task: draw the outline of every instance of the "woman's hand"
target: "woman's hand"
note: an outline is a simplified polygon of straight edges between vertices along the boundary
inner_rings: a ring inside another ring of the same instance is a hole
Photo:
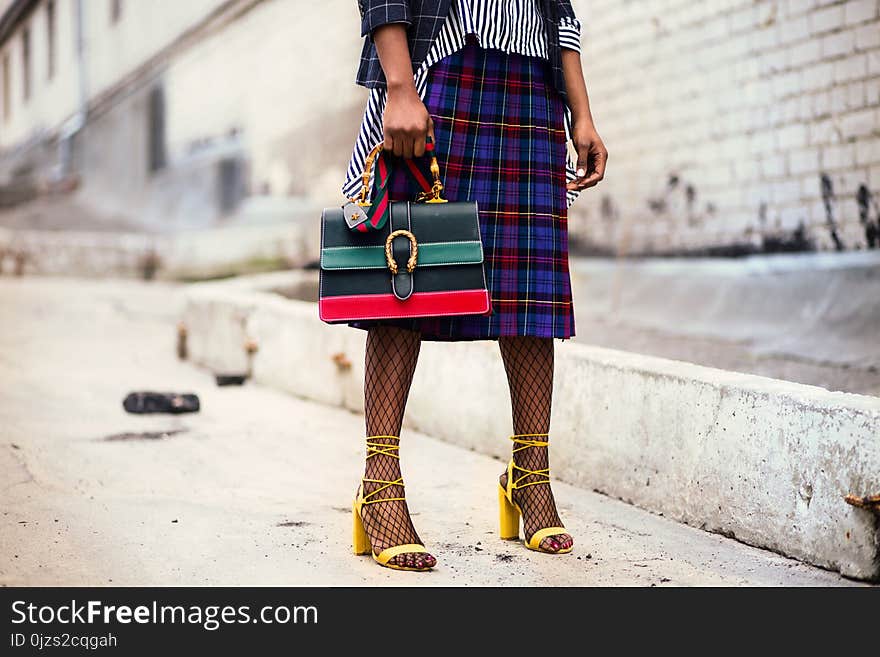
[[[582,69],[580,54],[574,50],[562,48],[563,67],[569,107],[572,115],[572,140],[577,153],[576,178],[565,185],[568,190],[579,191],[594,186],[603,179],[607,161],[608,153],[594,126],[585,82]]]
[[[580,191],[594,186],[603,179],[608,157],[608,152],[603,142],[591,121],[576,122],[572,125],[572,140],[578,155],[576,169],[576,178],[566,185],[567,190]]]
[[[383,118],[384,150],[406,158],[418,157],[424,154],[427,135],[433,136],[433,122],[417,92],[415,87],[405,25],[398,23],[390,23],[377,28],[372,35],[386,79],[387,87],[387,98]]]
[[[426,139],[429,135],[433,139],[433,122],[424,104],[418,95],[415,86],[411,83],[398,86],[389,85],[386,105],[383,117],[384,149],[404,158],[420,157],[425,153]]]

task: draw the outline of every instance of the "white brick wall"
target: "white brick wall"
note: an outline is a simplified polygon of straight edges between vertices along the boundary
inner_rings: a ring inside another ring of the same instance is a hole
[[[791,242],[798,248],[837,249],[823,196],[822,176],[829,179],[831,216],[838,241],[847,250],[868,248],[868,236],[880,223],[880,0],[573,0],[584,29],[584,66],[596,123],[611,153],[604,183],[586,193],[571,209],[571,234],[589,245],[619,253],[667,253],[713,249],[768,249],[771,241]],[[858,204],[859,189],[870,194],[867,212]],[[803,238],[795,238],[801,225]]]

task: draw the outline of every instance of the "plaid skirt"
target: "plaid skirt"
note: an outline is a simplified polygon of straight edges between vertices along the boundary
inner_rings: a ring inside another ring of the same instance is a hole
[[[392,325],[419,331],[425,340],[451,341],[493,339],[504,336],[530,336],[565,339],[574,336],[574,319],[568,260],[566,181],[566,144],[563,102],[553,86],[548,63],[542,59],[490,50],[471,44],[435,64],[430,71],[424,102],[434,121],[436,148],[447,199],[477,201],[488,288],[492,307],[491,314],[421,319],[356,321],[348,324],[362,330],[378,325]],[[394,167],[389,196],[396,200],[412,199],[419,190],[402,167]]]

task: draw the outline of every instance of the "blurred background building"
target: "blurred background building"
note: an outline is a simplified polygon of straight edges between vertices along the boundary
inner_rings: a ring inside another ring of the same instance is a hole
[[[3,0],[0,27],[3,114],[0,132],[0,183],[4,205],[33,199],[42,192],[77,189],[77,203],[100,220],[161,230],[210,225],[236,214],[245,196],[323,196],[325,201],[335,198],[357,123],[362,94],[351,82],[359,50],[357,7],[341,1],[329,9],[292,0],[152,0]]]
[[[360,46],[356,3],[350,0],[315,3],[292,0],[0,0],[0,206],[10,207],[46,194],[72,192],[78,209],[60,221],[133,226],[163,231],[241,219],[246,199],[296,199],[303,208],[317,208],[335,202],[366,94],[352,83]],[[607,254],[737,254],[757,252],[866,249],[878,247],[880,171],[880,23],[877,0],[641,0],[574,0],[584,27],[584,64],[597,123],[611,153],[608,180],[582,198],[572,209],[572,233],[581,252]]]

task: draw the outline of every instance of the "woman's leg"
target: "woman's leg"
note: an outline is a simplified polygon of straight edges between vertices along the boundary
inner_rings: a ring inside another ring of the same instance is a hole
[[[520,336],[499,338],[499,344],[509,384],[515,434],[545,434],[549,432],[550,423],[554,366],[554,347],[552,338]],[[546,527],[561,526],[550,484],[542,483],[515,490],[513,496],[522,509],[524,530],[527,541],[535,531]],[[548,447],[529,447],[513,454],[514,463],[521,468],[536,471],[549,467]],[[541,549],[553,552],[573,546],[573,539],[568,533],[546,537],[541,543]],[[522,480],[523,484],[536,480],[536,476],[532,475]],[[502,485],[507,485],[506,471],[501,478]]]
[[[419,333],[391,326],[380,326],[369,329],[366,342],[365,381],[365,415],[367,436],[400,436],[403,415],[420,349],[421,337]],[[409,543],[421,543],[413,526],[405,500],[364,505],[363,510],[363,522],[374,552],[378,554],[386,548]],[[366,460],[364,480],[395,481],[401,477],[400,460],[391,455],[375,453]],[[437,562],[432,555],[420,553],[404,553],[393,558],[390,563],[414,568],[431,567]],[[391,486],[379,493],[376,498],[404,498],[403,486]],[[382,485],[364,481],[364,494],[369,494]],[[371,443],[397,444],[397,440],[386,438],[370,438]]]

